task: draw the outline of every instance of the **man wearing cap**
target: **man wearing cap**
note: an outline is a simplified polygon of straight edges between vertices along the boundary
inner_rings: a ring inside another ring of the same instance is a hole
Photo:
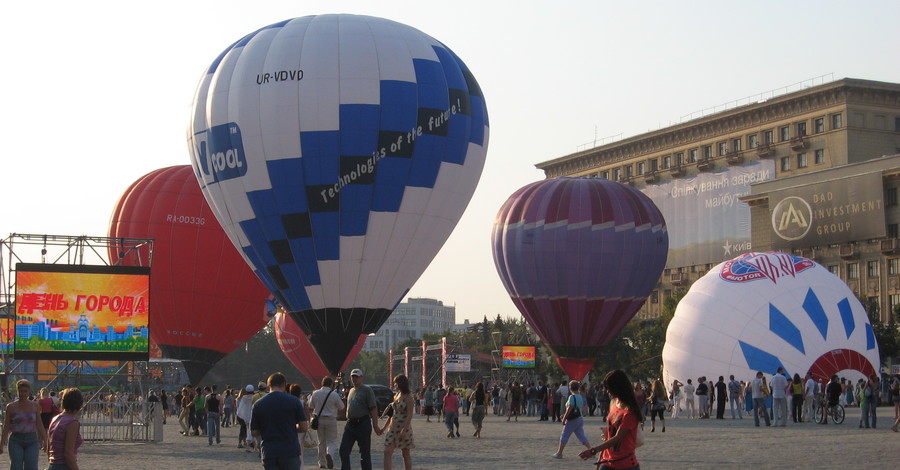
[[[321,383],[322,387],[311,394],[309,409],[318,419],[318,428],[316,429],[318,438],[318,462],[319,468],[333,468],[332,454],[335,450],[336,445],[337,425],[336,419],[339,412],[345,408],[343,401],[340,396],[333,388],[333,378],[324,376]]]
[[[374,427],[375,434],[380,436],[384,431],[378,425],[377,405],[375,395],[371,388],[363,384],[363,372],[359,369],[353,369],[351,373],[351,381],[353,386],[348,394],[347,422],[345,426],[339,452],[342,470],[350,470],[350,455],[355,442],[359,447],[361,466],[362,470],[372,470],[371,455],[371,433]]]
[[[307,418],[303,404],[298,398],[285,392],[286,378],[282,373],[276,372],[268,378],[269,393],[262,397],[253,405],[250,426],[251,433],[259,442],[260,454],[265,470],[299,470],[301,466],[300,454],[301,450],[297,434],[307,431]]]
[[[252,410],[252,396],[255,390],[253,384],[248,384],[240,394],[237,401],[237,409],[236,414],[240,428],[238,437],[239,441],[238,448],[243,448],[246,442],[247,448],[246,452],[250,452],[253,445],[253,439],[252,435],[247,436],[247,429],[250,422]]]

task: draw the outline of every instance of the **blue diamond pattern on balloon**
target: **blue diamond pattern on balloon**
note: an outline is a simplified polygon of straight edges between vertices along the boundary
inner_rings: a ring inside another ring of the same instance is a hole
[[[339,109],[340,128],[350,132],[328,131],[299,132],[302,157],[267,161],[271,189],[248,192],[247,197],[256,218],[241,222],[240,226],[249,240],[267,240],[267,245],[254,244],[243,249],[255,266],[266,266],[262,279],[271,278],[270,290],[285,299],[295,299],[290,307],[295,310],[311,308],[304,286],[319,285],[318,261],[340,259],[340,236],[362,236],[366,234],[370,212],[398,212],[407,187],[433,188],[442,164],[464,164],[469,144],[484,145],[483,97],[474,79],[459,59],[445,48],[433,47],[439,61],[414,59],[416,83],[391,80],[380,81],[380,104],[340,104]],[[232,46],[247,42],[254,33]]]
[[[774,373],[778,368],[783,366],[780,360],[777,356],[742,341],[738,341],[749,368],[754,370],[761,371],[768,374]]]
[[[828,319],[822,306],[818,298],[812,289],[810,288],[803,303],[803,308],[807,314],[819,331],[823,339],[827,339]]]
[[[875,349],[876,341],[874,333],[873,328],[870,323],[867,322],[865,325],[866,330],[867,350]]]
[[[770,303],[769,326],[770,330],[796,349],[805,355],[802,335],[800,331],[787,316]]]
[[[851,306],[849,301],[846,297],[838,303],[838,307],[846,335],[848,340],[855,329],[855,323]]]

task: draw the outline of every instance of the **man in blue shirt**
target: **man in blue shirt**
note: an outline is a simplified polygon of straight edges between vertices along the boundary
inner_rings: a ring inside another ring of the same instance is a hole
[[[299,399],[285,392],[286,384],[286,378],[282,373],[278,372],[269,377],[267,383],[270,392],[253,404],[250,426],[251,434],[260,441],[261,457],[265,470],[299,470],[301,466],[300,456],[301,450],[297,434],[307,431],[307,418],[302,404]]]

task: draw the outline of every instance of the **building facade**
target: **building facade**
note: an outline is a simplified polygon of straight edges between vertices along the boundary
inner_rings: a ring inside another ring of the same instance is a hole
[[[864,300],[878,304],[884,320],[892,305],[900,305],[899,281],[894,276],[900,256],[894,248],[900,214],[897,204],[897,157],[883,157],[900,153],[900,84],[846,78],[759,101],[538,164],[547,177],[574,176],[601,177],[633,185],[649,195],[665,215],[670,237],[669,259],[662,278],[638,316],[649,319],[662,313],[662,299],[678,290],[686,289],[716,264],[746,252],[776,250],[789,251],[809,257],[832,269]],[[810,199],[807,221],[768,199],[772,193]],[[786,235],[789,241],[777,236],[773,216],[782,224],[803,222],[819,228],[797,239],[799,232]],[[837,211],[854,212],[858,217],[852,221],[840,217],[824,225],[812,221],[835,216]],[[861,186],[870,189],[863,195],[854,190]],[[859,216],[863,202],[868,214]],[[822,184],[823,195],[813,189]],[[843,184],[824,184],[835,179]]]
[[[375,334],[368,337],[362,351],[374,351],[387,352],[398,344],[412,338],[423,338],[426,333],[442,333],[452,329],[456,318],[455,306],[447,306],[441,301],[435,299],[421,298],[410,298],[405,302],[399,304],[385,323]]]

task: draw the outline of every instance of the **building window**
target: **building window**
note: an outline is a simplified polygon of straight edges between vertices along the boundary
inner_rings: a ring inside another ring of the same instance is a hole
[[[764,136],[763,143],[766,144],[770,144],[774,143],[773,132],[774,131],[768,130],[763,132],[763,138]]]
[[[838,265],[829,265],[827,268],[829,272],[836,276],[840,277],[840,266]]]
[[[621,170],[618,168],[614,169],[613,170],[613,179],[614,181],[618,181],[622,178],[620,178],[621,174]]]
[[[790,157],[782,157],[781,159],[781,163],[780,167],[782,172],[789,171],[790,169]]]
[[[688,163],[693,163],[697,161],[697,149],[690,149],[688,153]]]
[[[900,306],[900,294],[892,294],[888,296],[889,301],[890,311],[893,314],[894,311],[899,304]],[[896,315],[893,319],[893,321],[897,321]]]
[[[880,264],[878,260],[872,260],[867,262],[867,274],[870,278],[879,276],[879,268]]]
[[[824,132],[825,128],[824,122],[824,118],[817,118],[813,120],[814,124],[814,131],[816,134]]]
[[[900,274],[900,258],[889,258],[888,261],[888,265],[889,275],[895,275]]]
[[[720,142],[718,143],[717,144],[717,156],[721,157],[726,155],[727,149],[727,142]]]
[[[659,291],[655,290],[651,292],[650,298],[651,304],[658,304],[659,302]]]
[[[708,160],[708,159],[712,158],[712,146],[704,146],[703,149],[703,155],[704,159]]]
[[[895,127],[894,131],[896,132],[900,132],[900,117],[895,117]]]
[[[638,162],[637,165],[637,172],[638,176],[644,175],[645,173],[645,163],[643,162]]]
[[[624,166],[624,174],[626,178],[631,178],[633,175],[633,169],[632,165],[628,165]]]
[[[756,134],[752,134],[748,136],[748,148],[750,149],[754,149],[758,147],[758,135]]]
[[[819,164],[824,164],[824,149],[818,149],[814,151],[814,163],[818,165]]]
[[[888,224],[887,227],[887,237],[890,238],[900,238],[900,225],[899,227],[897,223],[893,224]]]
[[[684,164],[685,163],[684,158],[684,154],[683,152],[679,152],[677,153],[676,154],[675,165],[680,166]]]
[[[847,278],[850,279],[857,279],[859,278],[858,267],[858,263],[848,263],[847,266]]]
[[[806,135],[806,122],[796,123],[796,134],[799,138]]]
[[[885,189],[885,204],[888,206],[896,206],[898,203],[898,191],[897,187],[890,187]]]
[[[789,126],[783,126],[779,128],[779,140],[780,142],[784,142],[788,141],[790,137]]]
[[[805,168],[808,166],[807,157],[806,153],[801,153],[797,155],[797,167],[800,168]]]
[[[648,160],[649,164],[649,170],[652,172],[656,172],[658,169],[658,160],[654,158],[655,159],[652,159]]]
[[[741,150],[741,144],[742,142],[740,138],[735,138],[737,139],[732,139],[732,151],[735,152],[740,152]]]
[[[671,167],[671,156],[667,155],[663,157],[662,163],[662,167],[663,169],[667,169]]]
[[[831,115],[831,128],[834,129],[839,129],[843,127],[842,120],[842,114],[838,113],[840,114],[835,114]]]
[[[605,179],[609,179],[609,171],[607,170],[603,171],[601,171],[600,176]]]

